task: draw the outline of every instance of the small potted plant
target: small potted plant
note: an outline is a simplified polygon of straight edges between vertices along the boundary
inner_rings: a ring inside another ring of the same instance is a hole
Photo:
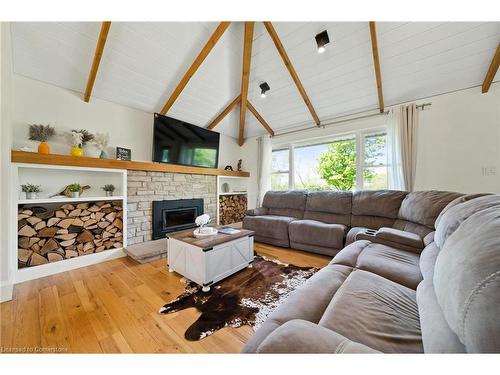
[[[100,152],[99,157],[100,158],[104,159],[108,157],[108,156],[105,150],[108,146],[109,142],[109,134],[105,133],[96,133],[95,138],[94,136],[93,142],[96,146]]]
[[[79,198],[82,190],[81,185],[77,183],[72,183],[74,184],[68,185],[68,189],[71,194],[71,198]]]
[[[113,192],[115,191],[115,186],[112,184],[107,184],[102,187],[102,188],[105,192],[107,197],[113,196]]]
[[[42,191],[41,189],[41,185],[35,185],[29,183],[21,185],[22,192],[26,193],[26,199],[35,199],[37,198],[37,194]]]
[[[40,142],[38,146],[38,152],[44,154],[50,154],[50,147],[47,142],[51,137],[55,135],[55,129],[49,125],[33,124],[29,126],[29,139],[31,140]]]

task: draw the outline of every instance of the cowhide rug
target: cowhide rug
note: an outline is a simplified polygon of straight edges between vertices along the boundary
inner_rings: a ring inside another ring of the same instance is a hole
[[[243,325],[250,325],[255,330],[260,326],[270,313],[286,299],[292,291],[301,285],[318,270],[317,268],[301,267],[282,263],[257,255],[254,260],[253,268],[247,268],[218,283],[207,293],[202,292],[200,287],[192,282],[187,282],[185,292],[177,298],[164,306],[158,311],[162,314],[171,313],[194,307],[202,314],[185,332],[185,338],[190,341],[199,340],[212,334],[223,327],[239,327]]]

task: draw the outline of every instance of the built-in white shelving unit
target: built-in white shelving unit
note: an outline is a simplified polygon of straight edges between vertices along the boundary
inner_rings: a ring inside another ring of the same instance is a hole
[[[18,219],[18,209],[20,205],[26,206],[56,204],[108,201],[121,201],[123,212],[122,223],[123,247],[127,245],[127,171],[123,169],[59,166],[55,165],[12,163],[12,191],[18,191],[18,199],[11,203],[11,220],[17,223]],[[100,252],[46,264],[23,268],[18,268],[17,259],[18,243],[17,224],[13,228],[11,245],[12,253],[10,268],[14,276],[14,282],[17,283],[54,274],[124,256],[123,248],[114,248]],[[68,198],[59,196],[50,197],[60,192],[70,183],[77,183],[91,186],[78,198]],[[41,185],[42,191],[36,199],[26,199],[25,194],[21,192],[21,184],[27,183]],[[102,186],[112,183],[116,189],[113,196],[105,196]]]
[[[125,196],[110,196],[92,197],[88,197],[85,196],[77,198],[63,198],[59,197],[49,198],[24,199],[20,199],[17,204],[36,204],[57,203],[69,203],[82,202],[103,201],[125,200]]]
[[[220,224],[220,205],[219,201],[221,196],[234,195],[248,195],[248,177],[232,176],[218,176],[217,179],[217,224]],[[227,187],[227,191],[225,191],[224,187]]]

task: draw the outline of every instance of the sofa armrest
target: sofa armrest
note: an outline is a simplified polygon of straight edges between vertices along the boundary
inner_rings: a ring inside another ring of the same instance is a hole
[[[392,228],[383,227],[378,230],[368,229],[361,231],[355,235],[355,240],[367,240],[373,243],[377,243],[395,248],[420,254],[424,247],[424,242],[422,238],[416,234]]]
[[[359,343],[354,342],[343,336],[331,330],[308,321],[296,319],[287,322],[275,330],[261,343],[257,349],[257,353],[379,353],[378,351]]]
[[[252,209],[247,210],[246,215],[249,216],[258,216],[267,215],[268,213],[268,208],[262,207],[258,208]]]
[[[424,248],[424,244],[422,239],[419,235],[409,232],[387,227],[383,227],[378,230],[376,234],[375,233],[376,238],[379,238],[409,246],[422,250]]]

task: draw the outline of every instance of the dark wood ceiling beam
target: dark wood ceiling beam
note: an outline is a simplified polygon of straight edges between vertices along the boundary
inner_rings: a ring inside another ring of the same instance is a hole
[[[500,63],[500,42],[497,47],[496,51],[491,62],[482,85],[482,93],[486,93],[488,92],[492,82],[498,70]]]
[[[104,49],[111,24],[110,20],[102,22],[102,23],[100,32],[96,47],[92,64],[88,77],[86,87],[84,93],[83,99],[85,102],[89,102],[95,81],[98,70]]]
[[[239,134],[239,138],[238,142],[240,146],[244,144],[244,134],[246,115],[249,82],[250,70],[252,47],[253,40],[254,22],[245,22],[244,39],[243,61],[242,66],[241,93],[240,111]]]
[[[225,117],[228,113],[232,111],[235,107],[241,100],[241,94],[240,94],[210,123],[207,127],[208,129],[212,129],[220,123]]]
[[[184,75],[164,105],[160,112],[163,115],[167,113],[195,73],[221,37],[229,26],[231,22],[221,22],[211,36]]]
[[[274,132],[272,128],[270,127],[264,119],[258,112],[255,108],[250,102],[251,101],[247,101],[247,104],[248,108],[250,111],[256,118],[267,131],[271,136],[274,136]]]
[[[379,108],[380,113],[384,113],[384,103],[382,85],[382,81],[379,58],[377,37],[376,28],[375,22],[369,21],[369,26],[371,38],[372,51],[373,55],[375,75],[376,79]]]
[[[280,39],[271,22],[263,22],[282,59],[301,95],[314,120],[316,125],[320,126],[320,120],[301,82],[295,69],[292,64]]]

